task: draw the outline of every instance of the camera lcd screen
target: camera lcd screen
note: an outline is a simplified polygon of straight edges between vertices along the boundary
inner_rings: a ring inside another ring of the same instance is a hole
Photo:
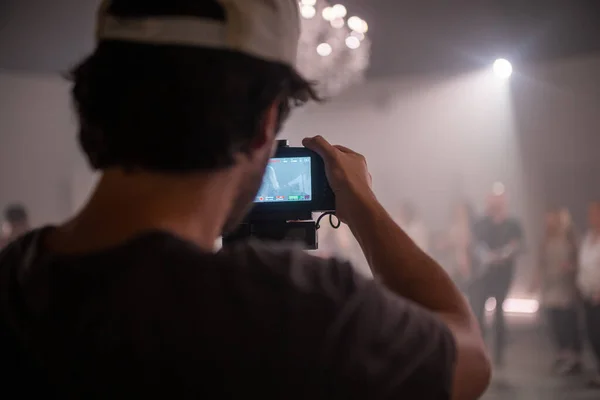
[[[312,201],[312,196],[311,157],[289,157],[284,158],[272,158],[267,167],[263,179],[263,183],[255,199],[255,203],[293,202],[308,202]]]

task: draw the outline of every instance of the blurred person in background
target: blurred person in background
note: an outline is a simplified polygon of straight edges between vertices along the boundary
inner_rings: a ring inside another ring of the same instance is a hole
[[[413,203],[406,201],[400,206],[398,223],[408,235],[417,245],[422,251],[429,252],[429,231],[426,224],[422,219],[416,207]]]
[[[588,339],[595,357],[595,374],[590,381],[591,385],[600,389],[600,201],[595,201],[589,207],[589,229],[581,244],[579,254],[579,268],[577,282],[584,301],[585,317],[586,322]]]
[[[474,235],[473,231],[475,226],[476,220],[474,209],[469,202],[465,201],[459,203],[452,209],[450,226],[447,232],[437,241],[436,245],[437,251],[443,259],[447,270],[461,289],[467,290],[473,272],[476,268],[473,247]]]
[[[6,207],[4,211],[4,220],[2,224],[0,235],[0,249],[1,249],[14,240],[18,238],[30,230],[31,228],[27,211],[24,205],[20,204],[13,204]]]
[[[0,321],[47,376],[60,398],[188,398],[235,399],[252,397],[264,399],[399,399],[472,400],[479,397],[490,382],[490,365],[477,322],[464,298],[441,267],[411,241],[376,199],[365,157],[345,147],[331,145],[322,137],[304,139],[303,144],[323,157],[327,176],[336,197],[337,216],[347,224],[360,245],[377,280],[362,277],[345,261],[315,258],[298,248],[251,241],[214,251],[215,239],[237,227],[253,204],[276,145],[276,138],[293,107],[318,98],[311,85],[295,69],[301,25],[297,0],[114,0],[103,3],[99,14],[98,47],[73,72],[73,98],[79,122],[79,142],[91,166],[103,174],[86,205],[68,221],[31,232],[1,254],[0,269]],[[18,360],[5,358],[1,347],[4,392],[17,385],[23,398],[48,398],[48,393],[31,397],[21,392],[38,388],[29,374],[9,375]],[[0,342],[0,346],[13,348],[14,343]]]
[[[479,321],[483,334],[487,331],[485,321],[485,304],[489,298],[494,298],[496,302],[494,317],[494,360],[497,366],[503,366],[506,343],[506,324],[503,306],[512,285],[518,256],[523,247],[523,232],[520,222],[515,218],[509,217],[506,193],[502,190],[496,190],[488,196],[486,204],[486,216],[477,222],[474,232],[474,249],[478,262],[478,270],[472,274],[472,285],[469,293],[472,306]]]
[[[532,290],[541,290],[541,304],[545,311],[554,341],[558,351],[554,367],[555,372],[562,374],[569,374],[581,372],[581,361],[582,341],[580,336],[578,312],[580,304],[576,280],[578,264],[577,258],[578,248],[575,234],[568,211],[561,209],[554,209],[546,212],[544,236],[539,248],[538,259]]]

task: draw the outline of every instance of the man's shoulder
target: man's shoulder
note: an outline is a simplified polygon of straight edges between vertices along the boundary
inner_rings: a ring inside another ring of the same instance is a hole
[[[256,241],[250,241],[223,249],[218,255],[220,263],[229,268],[233,268],[242,274],[249,273],[264,279],[272,279],[285,286],[294,288],[305,294],[326,292],[336,297],[349,294],[358,287],[366,283],[366,279],[357,274],[350,264],[334,258],[322,258],[309,254],[298,246]]]
[[[111,252],[108,256],[116,260],[123,260],[135,257],[137,263],[143,266],[144,271],[150,269],[169,274],[174,271],[181,276],[190,276],[190,279],[212,276],[216,279],[222,275],[239,283],[270,282],[301,287],[305,290],[309,287],[329,286],[332,281],[338,285],[346,281],[356,281],[353,268],[347,263],[334,259],[323,259],[309,254],[298,246],[252,240],[229,245],[214,253],[204,251],[192,243],[169,234],[157,233],[144,236],[115,252]]]
[[[419,381],[430,378],[437,381],[436,387],[427,389],[439,394],[449,390],[455,357],[455,341],[447,326],[431,312],[412,302],[390,291],[374,280],[365,278],[354,272],[350,265],[333,259],[323,259],[312,256],[299,249],[276,246],[258,242],[251,242],[224,252],[245,268],[259,267],[263,271],[268,271],[269,276],[279,276],[278,281],[289,283],[279,286],[273,286],[272,291],[285,303],[284,308],[295,311],[286,323],[294,325],[294,331],[303,334],[297,337],[300,343],[305,338],[318,338],[313,343],[317,343],[322,359],[344,367],[345,372],[351,371],[361,378],[366,364],[377,363],[391,373],[392,382],[385,382],[387,390],[392,387],[400,392],[411,390],[412,385],[420,385]],[[365,388],[362,382],[345,382],[350,387],[355,387],[359,391]],[[371,394],[384,388],[370,386]],[[332,372],[336,378],[344,380],[347,376],[341,377]],[[297,343],[303,350],[308,348]]]

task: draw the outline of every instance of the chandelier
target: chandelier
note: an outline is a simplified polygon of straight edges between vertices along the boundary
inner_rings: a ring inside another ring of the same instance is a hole
[[[350,16],[345,6],[341,4],[330,5],[326,0],[299,0],[300,13],[302,17],[302,30],[299,48],[297,65],[300,72],[308,79],[317,82],[317,88],[320,95],[326,97],[331,97],[338,94],[346,88],[361,81],[369,64],[370,56],[370,41],[366,36],[368,29],[368,23],[357,16]]]

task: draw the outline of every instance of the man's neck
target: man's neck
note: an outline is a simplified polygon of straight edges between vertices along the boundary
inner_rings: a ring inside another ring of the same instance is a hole
[[[145,232],[158,230],[167,232],[194,243],[206,251],[212,251],[216,240],[220,235],[232,205],[234,181],[233,177],[215,176],[219,174],[191,175],[181,178],[165,175],[138,173],[127,174],[119,171],[110,171],[105,173],[87,205],[75,218],[61,226],[49,240],[48,247],[59,252],[78,253],[112,247]]]

